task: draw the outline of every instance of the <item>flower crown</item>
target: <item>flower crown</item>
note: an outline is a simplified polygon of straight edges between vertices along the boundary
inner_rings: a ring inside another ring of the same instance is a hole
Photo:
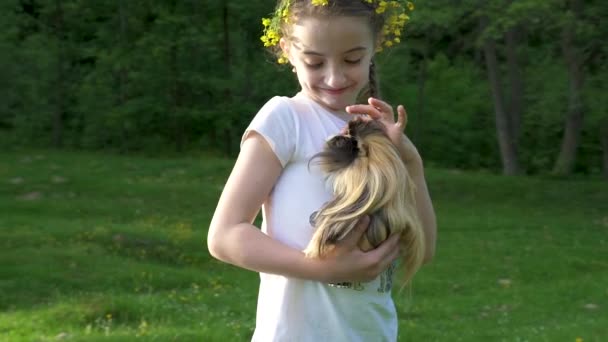
[[[381,40],[377,50],[379,53],[384,47],[389,48],[401,41],[401,33],[404,26],[410,19],[408,13],[414,10],[414,5],[411,1],[397,0],[390,1],[380,0],[360,0],[371,5],[375,8],[375,14],[384,14],[386,19],[381,32]],[[269,18],[263,18],[262,23],[264,28],[261,40],[265,47],[272,47],[277,45],[281,37],[280,32],[281,22],[289,23],[290,19],[290,15],[289,10],[291,6],[291,0],[286,0],[281,2],[275,11],[273,17]],[[311,0],[312,5],[317,6],[327,6],[330,0]],[[283,55],[277,60],[281,64],[287,63],[287,57]]]

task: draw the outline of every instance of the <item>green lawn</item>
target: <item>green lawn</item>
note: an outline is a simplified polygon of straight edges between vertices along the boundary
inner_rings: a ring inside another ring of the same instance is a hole
[[[208,225],[223,184],[233,161],[205,156],[177,158],[147,158],[71,152],[0,152],[0,341],[248,341],[253,331],[258,275],[210,259],[204,242]],[[483,173],[428,170],[428,179],[439,219],[438,251],[433,263],[423,268],[415,278],[412,292],[394,293],[400,317],[400,341],[608,341],[608,181],[582,179],[510,178]]]

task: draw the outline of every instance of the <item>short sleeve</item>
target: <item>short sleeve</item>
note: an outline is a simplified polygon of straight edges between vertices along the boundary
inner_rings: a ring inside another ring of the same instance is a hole
[[[268,143],[283,167],[290,161],[295,151],[296,139],[296,130],[293,110],[290,106],[287,98],[277,96],[268,101],[260,110],[256,115],[243,134],[241,141],[241,146],[248,137],[252,131],[259,133]]]

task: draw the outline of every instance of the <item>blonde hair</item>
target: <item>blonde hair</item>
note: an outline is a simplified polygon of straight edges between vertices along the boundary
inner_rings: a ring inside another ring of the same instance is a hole
[[[334,246],[352,231],[360,219],[366,215],[370,215],[370,223],[366,232],[358,243],[360,248],[365,251],[375,248],[392,234],[401,233],[400,240],[402,247],[405,284],[409,282],[420,267],[424,256],[424,238],[423,231],[416,212],[415,196],[415,186],[396,148],[385,134],[380,122],[369,120],[356,119],[349,122],[347,133],[333,137],[327,142],[323,151],[312,158],[325,174],[333,189],[334,198],[311,216],[311,224],[317,229],[304,252],[309,257],[322,257],[332,250]]]

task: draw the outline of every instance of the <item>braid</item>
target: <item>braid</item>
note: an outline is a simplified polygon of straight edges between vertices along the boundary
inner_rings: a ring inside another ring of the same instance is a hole
[[[374,97],[378,98],[380,97],[378,83],[376,72],[375,62],[373,58],[371,59],[369,70],[369,92],[371,97]]]
[[[361,92],[357,100],[358,103],[367,103],[369,97],[380,98],[379,89],[374,59],[372,58],[369,68],[369,77],[368,84]]]

